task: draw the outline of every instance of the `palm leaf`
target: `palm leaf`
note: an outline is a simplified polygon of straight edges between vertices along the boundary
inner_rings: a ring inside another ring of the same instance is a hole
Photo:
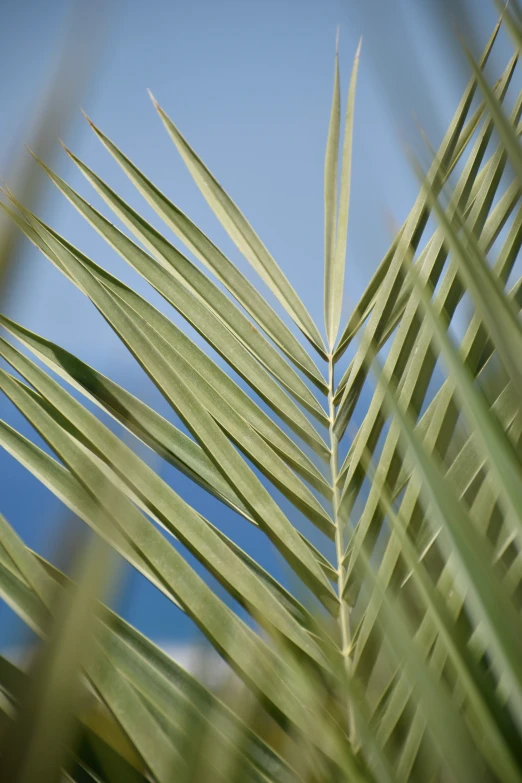
[[[2,315],[0,388],[45,442],[50,454],[5,422],[0,422],[0,444],[195,624],[252,695],[240,697],[234,710],[103,604],[95,605],[96,655],[81,665],[92,692],[124,743],[116,748],[80,716],[80,744],[72,748],[66,779],[101,783],[211,779],[282,783],[348,779],[363,783],[428,780],[521,780],[522,690],[520,611],[522,606],[520,354],[521,280],[509,284],[522,242],[521,185],[505,175],[509,163],[518,174],[521,95],[507,116],[503,105],[518,62],[514,55],[492,89],[482,74],[500,27],[495,28],[409,214],[340,333],[349,207],[357,52],[348,93],[342,157],[339,151],[341,107],[338,52],[325,164],[325,314],[327,349],[300,297],[251,226],[159,105],[155,108],[193,178],[226,231],[282,307],[282,316],[204,233],[96,126],[93,131],[138,191],[202,266],[184,255],[82,160],[67,150],[68,157],[133,237],[118,228],[43,162],[37,162],[86,223],[183,318],[181,326],[51,228],[9,193],[2,209],[29,240],[91,302],[161,393],[171,412],[164,416],[65,349]],[[0,516],[0,596],[44,639],[53,596],[67,595],[71,582],[60,570],[27,548]],[[207,517],[131,448],[120,425],[219,501]],[[256,551],[245,551],[221,527],[224,510],[241,526],[248,522],[282,559],[291,581],[264,568]],[[26,677],[0,657],[0,712],[8,729],[23,711],[19,685]],[[448,330],[463,298],[476,306],[458,349]],[[185,332],[187,323],[216,354],[209,354]],[[440,197],[454,178],[456,183],[444,208]],[[101,423],[99,410],[112,416],[114,427]],[[439,223],[431,236],[424,236],[432,216]],[[296,325],[314,349],[296,337]]]
[[[340,115],[339,74],[338,56],[336,53],[336,64],[333,99],[325,162],[325,300],[324,304],[327,339],[331,351],[334,346],[340,323],[343,298],[344,275],[347,239],[350,191],[353,125],[356,82],[361,45],[359,44],[356,54],[351,77],[346,112],[340,187],[339,212],[337,216],[337,199],[338,155]]]
[[[172,121],[151,94],[151,98],[158,113],[186,165],[207,202],[239,249],[271,290],[289,314],[320,354],[324,354],[323,341],[317,328],[298,296],[279,267],[248,222],[237,207],[186,141]]]

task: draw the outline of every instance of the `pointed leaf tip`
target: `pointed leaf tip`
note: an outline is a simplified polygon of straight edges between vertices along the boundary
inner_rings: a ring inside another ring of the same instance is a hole
[[[82,114],[89,124],[95,131],[96,129],[96,127],[94,123],[83,109],[80,109],[80,110]]]
[[[13,191],[10,189],[5,180],[3,177],[0,177],[0,192],[1,192],[11,200],[14,195]]]
[[[149,88],[147,88],[147,92],[155,108],[158,110],[160,109],[158,101],[155,98],[152,92]]]

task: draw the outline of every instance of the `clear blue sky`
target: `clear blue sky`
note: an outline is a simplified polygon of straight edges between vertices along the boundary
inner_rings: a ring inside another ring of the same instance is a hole
[[[149,88],[242,209],[295,286],[322,329],[323,161],[331,95],[336,28],[339,24],[343,96],[346,89],[351,63],[360,34],[364,36],[356,109],[351,217],[346,288],[349,302],[355,303],[389,243],[389,215],[401,222],[415,197],[416,185],[404,157],[402,143],[414,137],[413,109],[435,145],[453,112],[468,76],[455,66],[461,63],[426,4],[378,0],[195,0],[128,0],[99,15],[96,25],[105,30],[104,52],[89,90],[71,106],[72,119],[63,132],[68,145],[157,226],[162,227],[94,137],[79,112],[80,103],[91,117],[169,196],[245,270],[249,269],[231,244],[191,180],[161,124],[145,91]],[[18,279],[5,309],[12,317],[70,350],[167,413],[165,404],[90,303],[25,242],[18,256]],[[2,5],[2,98],[0,102],[0,174],[8,175],[14,152],[31,139],[29,124],[60,48],[68,5],[67,1],[5,0]],[[49,555],[55,552],[55,532],[68,516],[58,502],[3,451],[0,455],[0,510],[33,546]],[[148,289],[51,188],[47,188],[38,213],[98,262],[145,293]],[[125,601],[126,616],[158,640],[188,634],[188,621],[135,578]],[[269,553],[232,514],[168,470],[163,473],[200,510],[217,519],[247,547],[254,546],[271,565]],[[98,200],[55,143],[47,161],[97,206]],[[472,36],[483,45],[496,19],[493,3],[476,1]],[[29,435],[30,429],[4,399],[0,399],[0,415]],[[0,607],[0,629],[16,640],[18,632],[8,610]],[[504,40],[494,58],[492,73],[504,67],[507,49]]]

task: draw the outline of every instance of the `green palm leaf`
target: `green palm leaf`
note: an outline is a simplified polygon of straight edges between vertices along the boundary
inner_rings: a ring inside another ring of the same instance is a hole
[[[338,149],[339,145],[340,113],[339,73],[338,54],[336,56],[334,91],[327,145],[325,167],[325,301],[324,305],[327,340],[331,351],[333,349],[339,328],[342,307],[350,193],[353,123],[356,83],[361,44],[359,44],[356,54],[351,77],[346,112],[340,187],[339,214],[337,210]]]
[[[279,267],[248,222],[237,207],[186,141],[177,128],[151,94],[153,103],[170,136],[203,195],[223,226],[245,257],[279,300],[289,314],[320,354],[324,354],[323,341],[317,328],[298,296]]]
[[[352,780],[365,783],[441,780],[521,781],[522,691],[522,556],[521,279],[513,281],[522,238],[520,127],[522,93],[505,112],[517,65],[516,54],[492,88],[482,72],[499,32],[500,21],[486,46],[410,212],[340,333],[350,197],[354,106],[360,44],[355,57],[346,103],[343,148],[340,155],[341,100],[338,51],[324,172],[324,308],[327,348],[299,295],[241,212],[157,103],[160,119],[218,220],[282,308],[281,316],[218,247],[95,125],[93,131],[138,191],[200,264],[193,262],[117,194],[108,182],[67,149],[68,157],[129,233],[122,231],[40,160],[39,165],[76,212],[165,302],[164,312],[95,262],[5,191],[8,201],[0,207],[36,248],[87,297],[169,404],[165,416],[67,350],[0,314],[0,389],[46,443],[46,450],[0,420],[0,445],[173,604],[193,621],[245,688],[233,708],[107,607],[92,600],[93,656],[63,656],[63,671],[83,677],[119,741],[115,744],[80,714],[77,745],[71,744],[69,765],[56,753],[54,765],[67,780],[103,782],[234,780],[277,783]],[[44,640],[55,597],[69,595],[71,579],[26,546],[0,515],[0,596]],[[25,720],[23,692],[33,681],[0,655],[0,742],[24,724],[34,736],[51,727]],[[215,498],[207,518],[198,512],[197,495],[186,498],[132,449],[121,427]],[[265,567],[254,546],[245,551],[223,528],[223,511],[238,525],[251,524],[286,568],[280,577]],[[474,306],[458,345],[453,327],[463,301]],[[44,672],[35,692],[44,693],[55,680]],[[189,336],[184,325],[196,331],[212,354]],[[72,698],[63,714],[80,712]],[[513,11],[507,25],[516,32],[518,21]],[[168,317],[171,306],[184,320]]]

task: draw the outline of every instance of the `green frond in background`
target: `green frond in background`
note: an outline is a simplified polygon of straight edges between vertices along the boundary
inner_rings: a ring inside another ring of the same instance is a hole
[[[356,85],[361,46],[355,52],[341,141],[341,94],[337,51],[324,177],[324,340],[297,293],[251,225],[155,99],[154,108],[205,199],[256,274],[251,281],[97,126],[91,129],[146,201],[202,266],[196,265],[69,149],[65,152],[129,233],[120,230],[40,160],[54,186],[101,236],[224,360],[219,365],[170,318],[56,232],[7,190],[2,208],[21,232],[90,300],[155,385],[190,435],[79,358],[1,314],[0,388],[52,450],[53,457],[6,423],[0,421],[0,445],[40,480],[95,533],[73,580],[25,546],[6,519],[0,516],[0,595],[45,642],[28,672],[0,657],[0,764],[10,781],[127,781],[392,782],[399,781],[522,781],[522,278],[512,280],[522,241],[521,93],[509,110],[503,103],[517,67],[516,53],[492,88],[482,73],[500,28],[499,21],[478,64],[470,58],[471,80],[426,175],[419,166],[419,196],[353,312],[343,313]],[[184,669],[102,603],[100,552],[116,551],[194,622],[229,667],[229,678],[212,688]],[[291,591],[194,508],[134,452],[120,426],[236,513],[238,525],[256,525],[286,562],[297,589]],[[232,609],[171,542],[177,538],[236,603]],[[463,298],[470,309],[464,337],[457,339],[453,319]],[[522,36],[516,10],[508,10],[504,19],[518,49]],[[79,400],[77,391],[118,423],[111,430]],[[279,303],[281,316],[258,290],[259,278]],[[295,514],[282,510],[279,492],[287,499]]]

